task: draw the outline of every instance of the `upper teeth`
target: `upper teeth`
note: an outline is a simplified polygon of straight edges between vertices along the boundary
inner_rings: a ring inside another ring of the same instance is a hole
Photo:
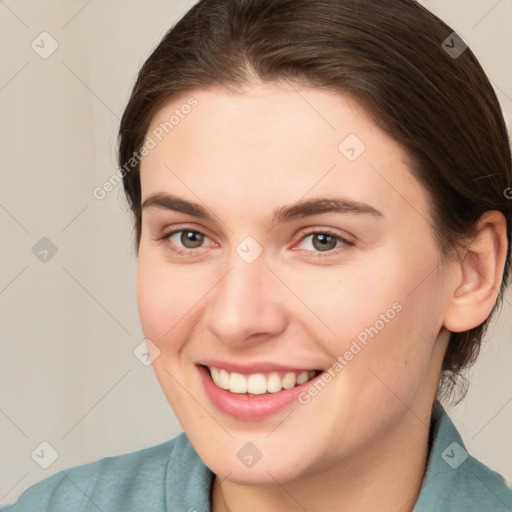
[[[304,383],[316,375],[314,370],[307,370],[299,372],[288,372],[281,375],[277,372],[272,372],[266,376],[264,373],[258,373],[245,376],[238,373],[231,373],[223,369],[212,367],[208,367],[213,381],[216,385],[233,393],[263,394],[267,392],[273,393],[299,385]]]

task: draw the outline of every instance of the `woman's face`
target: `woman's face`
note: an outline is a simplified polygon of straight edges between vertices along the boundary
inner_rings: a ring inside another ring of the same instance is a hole
[[[152,120],[141,168],[143,210],[137,281],[138,304],[144,335],[149,339],[155,372],[165,394],[197,453],[214,472],[238,483],[270,483],[291,481],[356,457],[373,446],[383,446],[400,431],[427,427],[448,333],[442,326],[451,277],[434,241],[427,195],[408,169],[403,151],[350,98],[317,89],[264,84],[234,94],[218,89],[195,91],[163,107]],[[207,366],[212,367],[217,384],[212,381]],[[325,372],[299,384],[320,371]]]

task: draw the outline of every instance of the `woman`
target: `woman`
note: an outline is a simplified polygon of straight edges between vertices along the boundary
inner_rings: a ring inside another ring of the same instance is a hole
[[[512,493],[500,476],[469,455],[439,399],[461,400],[460,373],[474,362],[488,322],[504,295],[510,270],[511,202],[511,156],[505,124],[493,89],[470,49],[448,26],[412,0],[202,0],[169,32],[142,67],[121,123],[119,157],[125,191],[134,216],[135,245],[138,256],[137,295],[141,322],[156,375],[185,432],[164,444],[63,471],[28,489],[10,510],[195,511],[453,511],[512,510]]]

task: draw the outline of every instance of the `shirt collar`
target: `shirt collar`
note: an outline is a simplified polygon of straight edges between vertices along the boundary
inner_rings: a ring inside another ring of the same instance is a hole
[[[468,456],[465,446],[454,424],[439,401],[434,401],[430,436],[433,441],[429,456],[426,470],[418,498],[412,512],[428,512],[436,510],[436,504],[440,497],[449,491],[454,470],[462,464]]]

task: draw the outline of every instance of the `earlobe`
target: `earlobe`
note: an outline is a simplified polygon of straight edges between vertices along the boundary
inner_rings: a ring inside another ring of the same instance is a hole
[[[445,313],[444,325],[450,332],[462,332],[473,328],[483,323],[489,316],[495,304],[502,282],[508,242],[506,219],[502,213],[494,210],[483,213],[478,222],[475,237],[467,244],[465,254],[456,264],[456,275]]]

